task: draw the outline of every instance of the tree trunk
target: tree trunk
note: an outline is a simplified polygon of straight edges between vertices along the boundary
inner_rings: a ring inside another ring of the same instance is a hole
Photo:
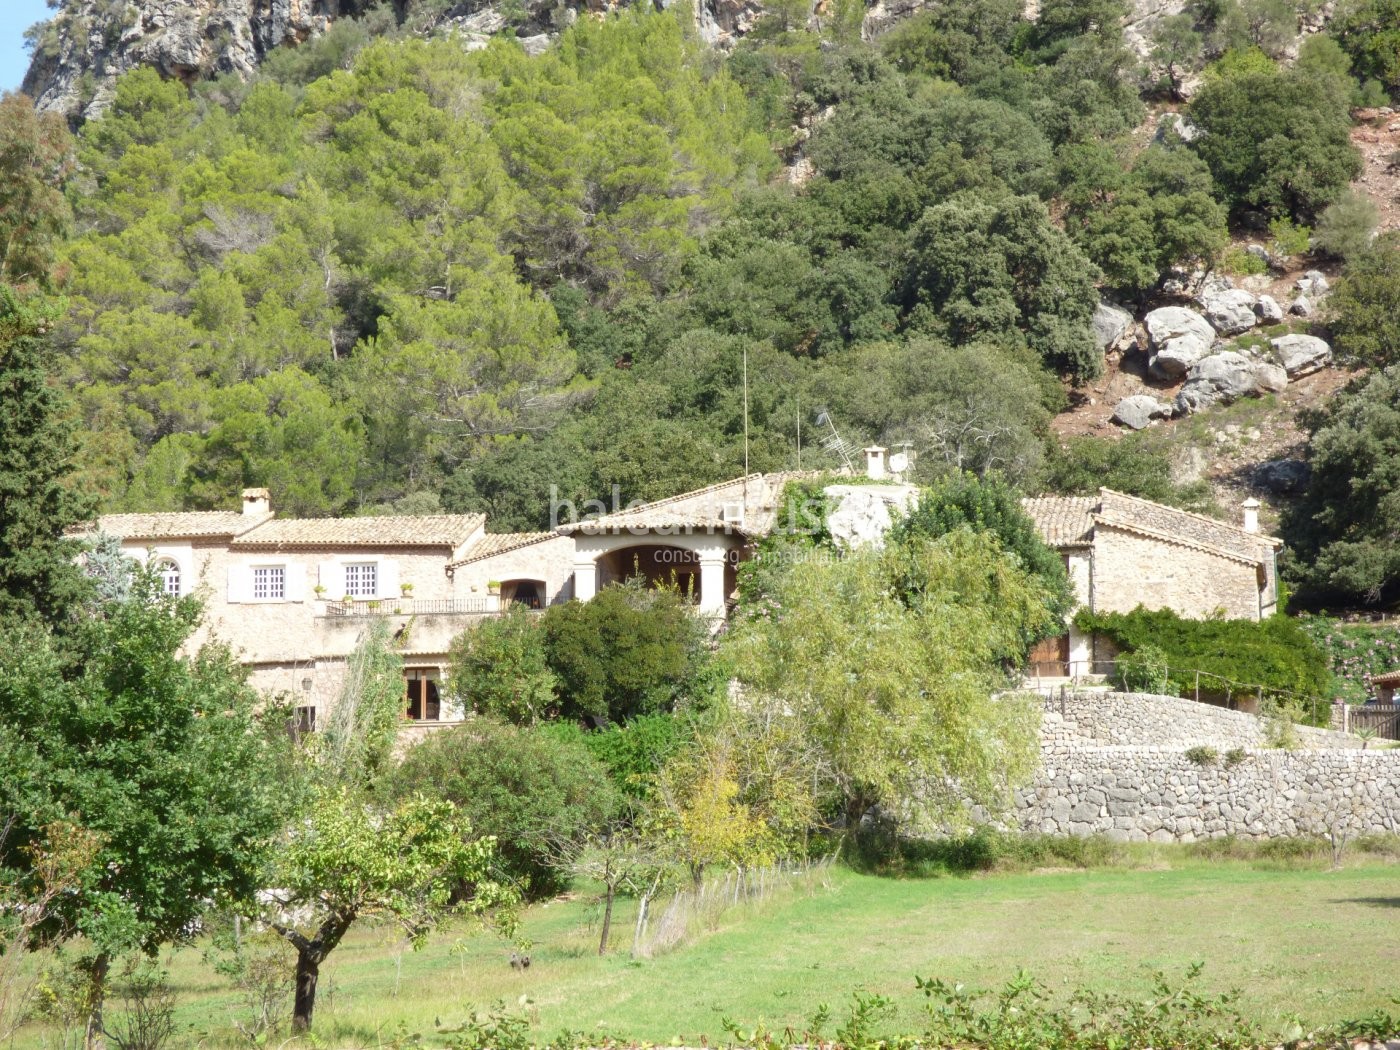
[[[314,953],[299,949],[296,967],[295,984],[295,993],[292,1026],[293,1032],[302,1033],[310,1030],[312,1021],[319,970],[319,957]]]
[[[606,888],[605,909],[602,924],[599,948],[598,952],[599,956],[605,955],[609,938],[615,892],[615,886],[609,883]]]
[[[110,966],[110,955],[101,952],[94,958],[90,972],[89,999],[89,1012],[84,1041],[85,1050],[105,1050],[105,1035],[103,1023],[103,1010],[105,995],[105,982]]]

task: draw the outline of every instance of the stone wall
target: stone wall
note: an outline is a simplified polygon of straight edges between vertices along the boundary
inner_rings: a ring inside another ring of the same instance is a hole
[[[1212,746],[1222,750],[1265,746],[1267,739],[1268,722],[1254,715],[1177,697],[1097,691],[1086,691],[1047,698],[1041,739],[1050,745],[1111,746],[1152,745],[1183,749],[1198,745]],[[1348,734],[1297,725],[1297,734],[1304,748],[1361,748],[1362,740]]]
[[[1357,834],[1400,833],[1400,751],[1341,750],[1319,751],[1244,750],[1237,763],[1228,766],[1223,756],[1206,765],[1191,761],[1180,749],[1164,747],[1051,747],[1045,748],[1034,785],[1017,793],[1015,819],[1023,829],[1048,834],[1084,836],[1098,833],[1119,841],[1187,842],[1230,835],[1253,839],[1287,836],[1326,836],[1335,825]]]
[[[1351,834],[1400,833],[1400,750],[1366,750],[1358,739],[1339,732],[1297,727],[1304,746],[1298,750],[1263,749],[1266,723],[1255,716],[1171,697],[1087,691],[1048,699],[1041,730],[1041,765],[1032,784],[1015,795],[1014,822],[1026,831],[1060,835],[1102,835],[1120,841],[1186,842],[1230,835],[1253,839],[1286,836],[1325,836],[1340,828]],[[1191,748],[1213,748],[1214,757],[1186,756]]]

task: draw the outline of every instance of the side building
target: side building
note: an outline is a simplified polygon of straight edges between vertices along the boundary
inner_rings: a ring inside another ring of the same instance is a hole
[[[1096,612],[1129,612],[1140,606],[1151,610],[1170,609],[1185,618],[1206,619],[1218,616],[1258,621],[1276,612],[1278,600],[1276,555],[1282,541],[1259,532],[1257,500],[1246,500],[1240,524],[1229,523],[1103,488],[1096,497],[1042,496],[1022,501],[1044,541],[1062,555],[1080,607]],[[1038,678],[1076,677],[1106,672],[1114,655],[1105,640],[1084,635],[1071,625],[1066,634],[1041,644],[1030,656],[1029,673]]]

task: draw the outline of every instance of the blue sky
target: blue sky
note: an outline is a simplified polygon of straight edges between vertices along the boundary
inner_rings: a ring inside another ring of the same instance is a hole
[[[45,0],[0,0],[0,90],[18,89],[28,64],[28,56],[24,49],[23,32],[32,24],[50,17],[54,13],[47,8]]]

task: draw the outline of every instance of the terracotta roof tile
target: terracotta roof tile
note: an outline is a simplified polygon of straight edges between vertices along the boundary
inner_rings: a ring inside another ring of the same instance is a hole
[[[209,512],[172,512],[112,514],[99,517],[94,527],[90,524],[74,532],[89,533],[100,531],[125,539],[165,539],[211,537],[233,537],[249,531],[270,520],[271,514],[249,516],[237,511],[213,511]]]
[[[231,546],[238,548],[296,547],[402,547],[425,546],[457,548],[484,526],[485,516],[481,514],[461,515],[348,517],[342,518],[273,520],[236,540]]]
[[[1032,519],[1044,542],[1051,547],[1086,546],[1092,542],[1093,516],[1100,502],[1097,497],[1075,497],[1043,496],[1022,499],[1022,506]]]
[[[1368,680],[1372,685],[1400,685],[1400,669],[1370,676]]]
[[[1272,560],[1274,549],[1282,545],[1280,540],[1262,534],[1247,532],[1240,526],[1106,489],[1101,489],[1101,503],[1096,518],[1098,522],[1167,541],[1215,552],[1234,559],[1256,564]]]
[[[614,513],[560,525],[558,531],[563,534],[626,531],[643,532],[665,530],[674,533],[697,530],[719,532],[732,532],[745,535],[764,535],[773,530],[777,515],[777,505],[786,481],[818,475],[814,472],[782,472],[770,474],[752,474],[648,503],[626,507]],[[721,516],[725,503],[745,503],[745,517],[742,523],[725,523]]]
[[[450,570],[459,566],[532,545],[546,540],[559,538],[556,532],[532,532],[524,533],[486,534],[469,548],[462,558],[449,564],[446,568]]]

